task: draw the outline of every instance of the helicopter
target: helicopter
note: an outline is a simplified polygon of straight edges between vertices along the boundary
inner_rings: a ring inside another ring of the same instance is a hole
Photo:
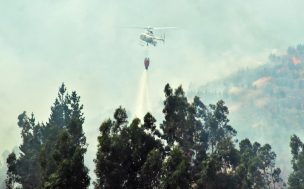
[[[156,30],[163,30],[170,29],[174,29],[177,27],[154,27],[149,26],[145,27],[136,27],[134,28],[145,29],[145,31],[144,32],[140,34],[139,39],[148,46],[151,45],[156,46],[158,41],[166,42],[165,41],[165,35],[161,36],[156,36],[153,31]]]
[[[158,41],[162,41],[165,42],[165,35],[161,36],[156,36],[153,31],[156,30],[177,29],[175,28],[177,27],[154,27],[149,26],[145,27],[128,27],[130,28],[145,29],[145,31],[144,32],[140,34],[139,38],[141,41],[142,42],[146,44],[146,46],[147,46],[151,45],[156,46]],[[148,57],[147,56],[144,60],[144,65],[146,70],[148,70],[150,63],[150,58]],[[141,44],[139,44],[143,46],[145,45]]]

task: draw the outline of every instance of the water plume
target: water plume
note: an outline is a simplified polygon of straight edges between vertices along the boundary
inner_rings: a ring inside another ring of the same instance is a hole
[[[148,74],[148,70],[144,70],[141,76],[140,80],[139,89],[137,97],[137,101],[136,105],[135,116],[141,119],[143,119],[143,116],[149,111],[151,111],[151,108],[149,94],[149,85]]]

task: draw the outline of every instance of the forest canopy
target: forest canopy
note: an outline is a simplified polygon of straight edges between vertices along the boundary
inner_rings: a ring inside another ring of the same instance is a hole
[[[165,97],[163,105],[164,120],[158,124],[155,117],[148,111],[142,120],[137,118],[129,120],[125,109],[120,106],[114,111],[113,118],[104,120],[99,128],[97,152],[94,160],[96,179],[91,184],[96,188],[164,188],[168,189],[185,188],[225,189],[262,188],[281,188],[286,186],[281,177],[281,169],[276,166],[276,155],[269,144],[261,144],[246,138],[240,141],[236,139],[237,131],[229,124],[229,109],[221,99],[215,104],[205,105],[198,96],[188,100],[182,87],[174,89],[168,84],[164,88]],[[84,163],[84,156],[87,150],[86,138],[83,129],[85,118],[83,111],[83,106],[80,102],[80,96],[74,91],[69,95],[63,83],[59,89],[57,98],[51,108],[51,113],[49,119],[45,124],[37,122],[34,114],[21,113],[18,117],[18,126],[21,131],[22,143],[19,147],[19,151],[10,153],[7,158],[7,173],[5,182],[6,188],[17,188],[34,189],[47,188],[51,189],[62,188],[88,188],[91,182],[88,169]],[[288,182],[290,188],[302,188],[303,184],[303,143],[295,134],[291,139],[290,144],[293,156],[292,163],[294,171],[289,177]]]

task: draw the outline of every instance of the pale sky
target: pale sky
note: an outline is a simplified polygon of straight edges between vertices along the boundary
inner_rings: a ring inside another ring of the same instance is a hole
[[[14,0],[8,1],[0,0],[0,142],[0,155],[5,149],[9,150],[20,144],[20,131],[17,126],[17,116],[24,110],[29,113],[34,112],[38,121],[45,122],[50,114],[50,108],[57,94],[58,88],[62,82],[66,83],[68,91],[76,90],[79,95],[84,106],[86,121],[84,127],[89,145],[87,161],[89,167],[92,171],[94,167],[92,160],[95,155],[98,128],[102,121],[112,115],[114,109],[121,105],[133,115],[141,76],[144,68],[143,61],[145,56],[150,56],[151,64],[149,71],[149,87],[152,111],[159,118],[163,94],[163,88],[166,83],[170,83],[174,88],[181,83],[187,91],[188,87],[198,86],[244,67],[253,67],[266,63],[269,54],[274,51],[278,52],[283,51],[289,46],[304,42],[304,21],[303,0],[193,0],[131,0],[127,1],[117,0]],[[127,29],[128,26],[173,26],[179,29],[166,31],[166,42],[155,47],[147,49],[139,45],[139,36],[142,30]]]

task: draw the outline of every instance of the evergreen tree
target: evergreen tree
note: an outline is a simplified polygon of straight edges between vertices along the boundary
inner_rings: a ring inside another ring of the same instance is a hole
[[[235,169],[238,164],[238,153],[235,147],[235,142],[232,138],[236,135],[236,131],[229,125],[229,120],[227,116],[229,112],[227,108],[222,100],[219,100],[216,105],[211,104],[208,109],[206,109],[202,115],[203,123],[203,129],[205,137],[205,152],[206,154],[199,165],[200,170],[199,175],[196,181],[198,187],[203,188],[235,188],[235,179],[233,173]]]
[[[68,187],[73,188],[88,188],[90,181],[87,168],[84,164],[84,155],[86,152],[86,138],[82,129],[84,121],[83,112],[82,114],[83,107],[80,103],[80,98],[74,90],[70,96],[66,91],[65,85],[63,84],[59,89],[58,96],[55,101],[54,106],[51,108],[52,112],[49,121],[44,128],[44,144],[40,154],[43,171],[43,187],[48,188],[64,188]]]
[[[11,170],[8,170],[8,177],[11,178],[13,174],[14,177],[19,179],[10,179],[19,184],[25,189],[35,189],[41,187],[41,169],[39,161],[39,154],[41,145],[40,136],[40,125],[35,123],[35,119],[32,113],[30,118],[26,114],[26,112],[24,112],[18,116],[18,125],[21,129],[21,136],[23,141],[19,148],[20,151],[18,159],[15,154],[16,153],[11,154],[7,159],[8,163],[8,168]]]
[[[75,144],[71,135],[66,131],[64,131],[59,138],[55,146],[55,152],[53,157],[56,163],[56,171],[49,176],[49,183],[45,184],[45,188],[55,189],[56,188],[65,188],[82,189],[87,188],[90,182],[90,179],[88,175],[88,169],[84,165],[84,154],[87,150],[85,148],[81,148],[79,145]],[[72,122],[71,124],[76,124]]]
[[[14,189],[16,184],[18,181],[17,168],[16,166],[17,162],[16,154],[14,153],[12,153],[8,155],[7,162],[6,161],[8,168],[7,173],[7,177],[5,181],[7,189]]]
[[[19,183],[24,189],[57,188],[88,188],[90,181],[87,168],[84,164],[84,155],[87,149],[86,139],[83,130],[84,117],[82,111],[84,106],[80,104],[80,98],[75,91],[70,96],[66,91],[65,85],[63,83],[60,88],[54,104],[51,108],[51,114],[49,120],[46,124],[36,124],[34,114],[29,117],[24,112],[18,116],[18,125],[21,129],[21,136],[23,140],[19,148],[20,152],[19,156],[10,156],[10,165],[11,169],[8,173],[8,184],[11,185],[15,182]]]
[[[165,116],[165,120],[163,122],[160,126],[163,132],[162,138],[166,141],[168,145],[167,150],[171,150],[178,145],[181,151],[187,159],[188,163],[187,166],[187,170],[191,172],[190,180],[194,180],[198,179],[199,170],[198,167],[202,160],[206,157],[207,141],[207,134],[204,129],[204,119],[207,110],[205,106],[198,97],[195,97],[193,103],[189,103],[181,86],[177,88],[173,93],[173,90],[168,83],[164,89],[166,100],[165,98],[163,112]]]
[[[51,108],[51,114],[49,120],[49,124],[51,125],[55,125],[61,128],[65,127],[69,122],[71,118],[70,116],[71,112],[71,110],[69,106],[70,99],[70,95],[67,94],[65,84],[64,86],[64,82],[59,88],[58,95],[52,107]]]
[[[218,101],[216,105],[210,105],[210,110],[207,114],[205,120],[205,128],[207,132],[208,136],[208,146],[210,146],[211,153],[212,153],[216,150],[217,144],[224,140],[229,139],[230,139],[236,135],[236,131],[229,125],[229,120],[227,116],[229,113],[228,107],[224,105],[224,101],[220,100],[221,101]]]
[[[167,84],[164,91],[166,97],[163,112],[165,115],[165,119],[161,126],[164,133],[162,137],[166,141],[169,146],[169,154],[171,153],[173,149],[178,148],[188,162],[185,169],[189,179],[188,184],[192,187],[212,189],[215,188],[220,189],[233,188],[260,187],[273,187],[282,182],[280,175],[280,169],[275,167],[275,160],[276,156],[268,144],[261,146],[257,143],[254,143],[255,153],[251,153],[255,158],[248,163],[243,162],[247,155],[243,153],[244,149],[238,151],[234,145],[238,142],[234,138],[237,133],[229,123],[228,115],[229,111],[222,100],[218,101],[215,105],[212,104],[207,107],[202,103],[198,97],[194,98],[193,103],[188,102],[181,87],[174,90]],[[171,187],[178,187],[174,182],[168,182],[167,177],[169,171],[165,171],[164,173],[162,186]],[[241,178],[241,174],[249,175],[252,183],[238,184],[244,182]],[[245,173],[243,168],[246,164],[250,164],[251,168]],[[170,160],[170,156],[168,155],[166,160]],[[164,165],[168,164],[165,160]]]
[[[163,154],[159,149],[155,149],[150,151],[147,157],[147,159],[141,168],[140,173],[140,187],[138,188],[149,189],[154,189],[159,188],[161,182],[162,166],[163,158]]]
[[[165,117],[159,128],[156,124],[156,120],[149,112],[145,116],[142,123],[137,117],[129,124],[126,110],[121,107],[115,110],[113,120],[109,119],[103,122],[99,128],[98,147],[95,162],[96,166],[95,171],[97,179],[94,183],[95,188],[138,188],[149,189],[162,188],[166,189],[175,188],[230,189],[265,188],[274,188],[283,182],[280,176],[281,170],[275,166],[276,155],[268,144],[262,145],[256,142],[252,143],[246,138],[239,143],[239,150],[234,146],[238,143],[235,138],[236,132],[229,123],[228,116],[229,112],[228,108],[222,100],[213,105],[206,106],[198,97],[194,97],[193,102],[188,101],[181,86],[173,90],[168,83],[165,87],[164,113]],[[88,187],[90,183],[87,168],[84,164],[84,156],[87,150],[86,138],[83,129],[84,120],[83,107],[80,102],[80,98],[76,92],[67,93],[63,83],[54,104],[51,108],[51,114],[48,122],[44,124],[37,124],[33,113],[29,118],[25,112],[18,116],[18,125],[21,129],[22,143],[19,148],[21,153],[17,156],[13,152],[7,159],[8,168],[6,183],[7,188],[16,188],[19,183],[22,188],[38,189],[43,188],[49,189],[68,188],[82,189]],[[290,188],[302,188],[303,165],[304,159],[303,144],[298,137],[293,136],[290,143],[293,157],[292,163],[294,171],[289,177]]]
[[[128,126],[126,110],[120,107],[114,112],[114,121],[110,120],[104,121],[100,127],[100,135],[98,138],[98,147],[97,156],[94,161],[96,165],[95,172],[97,176],[97,180],[95,183],[95,188],[154,188],[159,182],[161,165],[160,167],[159,163],[162,162],[163,155],[162,144],[153,134],[155,131],[155,124],[154,126],[155,119],[149,114],[146,115],[144,124],[140,127],[140,120],[135,118],[129,126]],[[157,170],[149,170],[150,166]],[[147,180],[148,175],[150,178]]]
[[[256,142],[252,144],[248,139],[244,139],[239,143],[240,149],[240,163],[237,169],[237,175],[239,182],[239,187],[243,189],[244,188],[275,188],[277,184],[282,184],[282,180],[280,177],[280,172],[281,172],[279,168],[275,167],[275,161],[276,155],[271,149],[271,147],[268,143],[262,146]]]
[[[178,143],[185,152],[189,154],[192,152],[188,151],[193,146],[194,140],[193,142],[194,136],[194,124],[189,123],[190,117],[189,111],[190,105],[188,102],[183,90],[181,86],[176,89],[174,93],[169,84],[167,84],[164,89],[166,97],[164,103],[164,107],[163,112],[165,116],[165,119],[161,125],[161,129],[164,131],[163,137],[168,143],[172,147],[174,143]]]
[[[51,174],[56,171],[56,163],[53,157],[54,151],[54,147],[58,137],[63,132],[70,120],[69,97],[69,96],[66,92],[66,88],[64,84],[62,84],[59,89],[58,95],[51,109],[51,114],[48,123],[44,124],[42,130],[42,136],[43,134],[42,140],[43,146],[42,144],[40,155],[40,161],[42,169],[42,183],[46,183],[47,186],[49,182],[48,180]]]
[[[19,148],[20,150],[20,156],[17,160],[17,173],[20,179],[20,183],[24,189],[33,189],[40,188],[41,184],[41,168],[39,162],[39,155],[41,146],[40,129],[40,125],[35,125],[35,118],[32,113],[30,119],[26,114],[26,112],[24,112],[18,116],[18,126],[22,129],[21,134],[23,141]]]
[[[161,188],[168,189],[186,189],[191,187],[191,177],[189,167],[189,160],[184,154],[178,147],[175,147],[170,153],[167,160],[164,163],[164,167],[162,171],[163,172],[162,179],[162,183]]]
[[[298,136],[294,135],[291,138],[290,144],[292,156],[292,164],[293,172],[289,175],[288,180],[289,188],[292,189],[297,189],[304,188],[304,147],[303,143]]]

